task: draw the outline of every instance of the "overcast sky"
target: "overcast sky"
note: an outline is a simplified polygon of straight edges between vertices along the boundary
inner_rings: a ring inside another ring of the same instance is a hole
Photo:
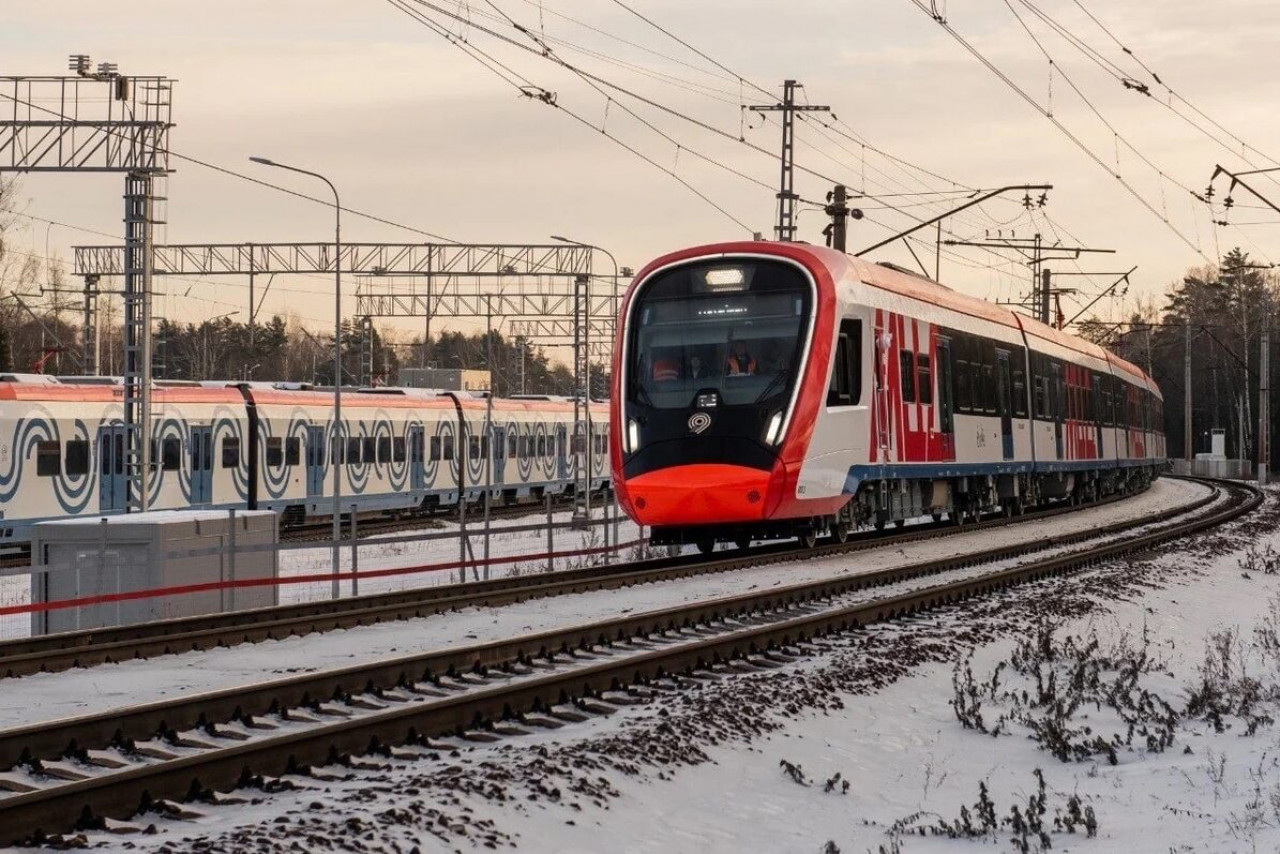
[[[128,0],[111,3],[3,0],[1,41],[2,75],[62,74],[73,51],[117,63],[122,72],[175,78],[173,151],[319,195],[324,190],[304,178],[247,163],[255,153],[324,173],[340,187],[345,205],[446,238],[471,242],[544,242],[552,232],[606,247],[629,267],[681,246],[773,232],[779,126],[743,112],[790,76],[803,82],[809,103],[830,106],[836,117],[798,125],[797,160],[796,188],[805,199],[822,200],[830,177],[875,197],[859,200],[869,217],[851,227],[850,249],[861,249],[964,198],[958,190],[1025,182],[1054,184],[1046,206],[1028,214],[1016,194],[948,222],[952,239],[1034,235],[1117,252],[1049,264],[1054,270],[1119,271],[1138,265],[1131,294],[1160,294],[1185,271],[1239,244],[1261,261],[1280,260],[1280,217],[1238,190],[1228,228],[1187,190],[1203,191],[1217,162],[1234,170],[1271,166],[1280,155],[1280,4],[1258,0],[1082,0],[935,0],[938,14],[1103,161],[1100,166],[909,0],[684,2],[636,0],[630,6],[707,55],[699,56],[611,0],[494,0],[497,9],[535,34],[565,61],[768,151],[761,152],[616,93],[612,103],[571,72],[546,59],[486,1],[439,0],[475,27],[433,11],[431,16],[532,84],[555,94],[562,110],[531,99],[385,0],[220,0],[216,3]],[[163,242],[331,240],[331,212],[318,205],[175,159]],[[33,175],[22,179],[24,212],[113,236],[121,232],[123,180],[116,175]],[[1017,262],[967,247],[943,255],[942,281],[990,300],[1016,298],[1030,274]],[[171,283],[156,313],[191,321],[245,308],[245,282]],[[295,314],[316,329],[330,322],[328,277],[278,279],[263,311]],[[26,250],[69,258],[72,245],[110,241],[105,236],[26,219]],[[350,216],[343,237],[353,241],[420,241],[426,236]],[[1103,59],[1094,63],[1036,15],[1050,16]],[[821,243],[822,214],[804,210],[799,238]],[[1170,95],[1087,16],[1085,8],[1176,94]],[[1111,281],[1100,276],[1061,281],[1090,296]],[[913,268],[916,263],[900,243],[872,254]],[[479,25],[493,27],[535,54],[485,36]],[[1259,175],[1256,188],[1280,201],[1280,183]],[[1125,88],[1115,74],[1150,86],[1152,98]],[[673,170],[727,215],[661,171]],[[611,135],[654,160],[661,169],[622,147]],[[1055,62],[1054,70],[1014,10]]]

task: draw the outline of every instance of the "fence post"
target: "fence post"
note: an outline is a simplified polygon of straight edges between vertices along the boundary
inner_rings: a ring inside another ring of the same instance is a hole
[[[545,496],[546,501],[547,525],[547,572],[554,572],[554,533],[552,511],[552,498],[549,492]]]
[[[236,508],[230,508],[229,512],[229,555],[230,593],[230,610],[236,610],[236,590],[235,583],[236,579],[237,521]],[[227,612],[227,588],[223,587],[223,603],[222,610]]]
[[[351,517],[351,558],[352,580],[352,596],[359,596],[358,575],[359,564],[358,561],[358,536],[357,505],[353,503]]]

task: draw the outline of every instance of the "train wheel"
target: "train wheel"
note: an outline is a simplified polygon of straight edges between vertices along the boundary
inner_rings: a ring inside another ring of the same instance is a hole
[[[696,546],[701,554],[710,554],[715,550],[716,542],[715,537],[701,537],[696,542]]]
[[[843,521],[838,518],[831,527],[831,538],[834,543],[839,544],[843,544],[847,542],[849,538],[849,530],[846,526]]]
[[[811,549],[815,547],[817,540],[816,533],[811,529],[806,529],[798,535],[799,542],[802,548],[807,549]]]

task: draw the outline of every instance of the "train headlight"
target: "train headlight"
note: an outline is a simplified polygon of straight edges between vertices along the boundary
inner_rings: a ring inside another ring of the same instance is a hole
[[[635,452],[638,448],[639,444],[639,428],[637,422],[633,419],[628,419],[624,450],[629,453]]]
[[[770,419],[764,437],[765,443],[771,445],[777,444],[781,437],[781,430],[783,417],[783,413],[780,411],[774,413]]]

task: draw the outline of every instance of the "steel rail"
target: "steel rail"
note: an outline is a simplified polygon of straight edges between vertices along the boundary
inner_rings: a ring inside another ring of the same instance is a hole
[[[577,626],[557,628],[535,634],[436,651],[416,653],[372,664],[364,663],[257,684],[171,698],[135,706],[0,731],[0,768],[103,748],[113,744],[128,747],[133,741],[236,720],[246,720],[281,709],[303,707],[364,692],[384,690],[451,675],[477,672],[620,639],[650,635],[697,625],[801,606],[862,589],[893,584],[973,565],[979,565],[1112,534],[1194,512],[1215,500],[1216,492],[1193,503],[1146,517],[1093,530],[859,574],[839,576],[761,591],[755,591]]]
[[[397,620],[415,619],[467,607],[492,607],[530,599],[617,588],[776,563],[810,559],[891,546],[1050,518],[1083,509],[1075,506],[1057,506],[1008,518],[1001,517],[963,526],[936,523],[903,533],[865,532],[843,544],[833,543],[802,551],[790,542],[725,553],[721,558],[692,555],[533,574],[379,594],[172,619],[143,624],[76,631],[0,642],[0,678],[19,676],[290,637]],[[1126,496],[1112,496],[1088,506],[1094,507],[1120,500]]]
[[[804,643],[823,636],[956,603],[970,597],[1086,567],[1212,527],[1255,509],[1263,500],[1261,489],[1240,485],[1247,500],[1230,501],[1207,514],[1133,537],[872,601],[811,612],[762,625],[734,629],[713,637],[688,639],[665,648],[648,649],[539,676],[513,678],[505,684],[479,687],[462,693],[398,703],[370,712],[112,773],[0,798],[1,841],[18,842],[78,826],[91,826],[105,817],[125,818],[156,800],[190,797],[251,782],[256,776],[292,773],[353,754],[385,751],[392,745],[459,733],[490,722],[545,710],[573,699]],[[693,624],[677,619],[673,609],[654,621],[655,614],[627,619],[635,630],[624,632],[618,620],[563,632],[561,649],[584,643],[591,649]],[[738,613],[724,601],[684,609],[712,608],[705,621],[721,622]],[[542,637],[519,653],[513,640],[507,654],[523,661],[534,647],[546,653],[556,643]],[[754,595],[758,602],[746,610],[758,611],[775,592]],[[742,607],[750,597],[734,597]]]

